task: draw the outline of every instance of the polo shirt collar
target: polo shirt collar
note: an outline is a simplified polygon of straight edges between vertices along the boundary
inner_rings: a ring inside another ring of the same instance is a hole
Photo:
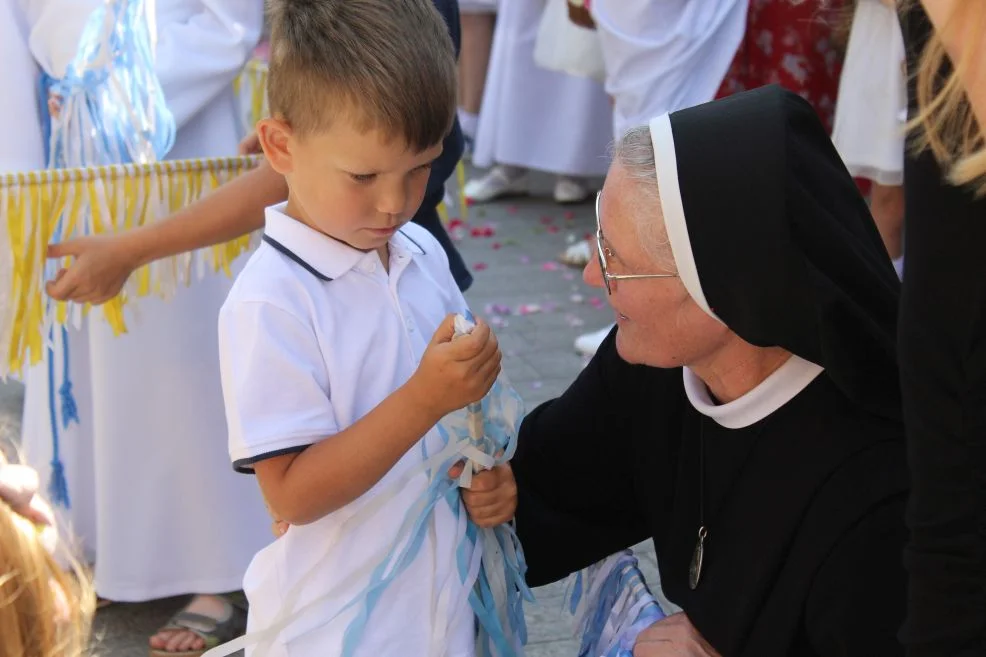
[[[266,209],[264,241],[323,280],[337,279],[368,259],[377,260],[377,254],[373,251],[362,251],[318,231],[284,213],[286,202]],[[419,243],[399,229],[389,241],[393,254],[424,255],[425,251]]]

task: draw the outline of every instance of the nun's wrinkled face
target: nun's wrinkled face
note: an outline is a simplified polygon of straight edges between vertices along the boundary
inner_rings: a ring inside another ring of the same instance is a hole
[[[703,311],[692,299],[676,274],[671,253],[662,224],[655,230],[638,230],[637,219],[662,222],[660,203],[641,188],[644,183],[632,179],[619,161],[614,161],[607,176],[598,207],[602,248],[607,272],[610,276],[608,300],[615,313],[618,327],[616,343],[620,356],[628,362],[666,368],[697,364],[711,358],[727,341],[730,331]],[[582,276],[589,285],[605,289],[601,259],[591,259]],[[655,239],[662,245],[648,251],[641,242],[642,235],[646,239]],[[664,257],[656,258],[654,252],[665,248]],[[626,275],[648,275],[640,278],[619,278]]]

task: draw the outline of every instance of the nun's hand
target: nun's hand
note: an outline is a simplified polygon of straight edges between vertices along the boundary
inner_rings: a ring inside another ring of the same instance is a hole
[[[509,463],[504,463],[473,475],[471,488],[462,490],[461,494],[465,506],[471,518],[479,527],[486,528],[496,527],[513,519],[517,506],[517,486]],[[460,463],[450,469],[449,476],[454,479],[461,475],[464,466]]]
[[[697,631],[684,613],[678,613],[667,617],[645,629],[638,637],[632,653],[634,657],[722,657]]]

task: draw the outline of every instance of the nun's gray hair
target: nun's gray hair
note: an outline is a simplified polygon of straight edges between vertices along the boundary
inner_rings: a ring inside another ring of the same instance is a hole
[[[645,251],[658,266],[670,273],[678,272],[676,266],[664,222],[657,179],[654,149],[649,127],[645,125],[630,129],[614,146],[614,157],[622,166],[635,185],[640,196],[639,203],[631,204],[637,235]]]

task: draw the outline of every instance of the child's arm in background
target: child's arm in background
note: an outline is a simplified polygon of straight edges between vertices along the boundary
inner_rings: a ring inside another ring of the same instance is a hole
[[[98,304],[107,301],[118,294],[134,270],[155,260],[224,242],[249,233],[264,225],[264,209],[287,198],[287,183],[263,160],[259,167],[223,185],[210,195],[184,208],[171,217],[148,225],[113,235],[86,237],[48,246],[49,257],[71,256],[75,258],[69,268],[60,270],[54,280],[47,283],[46,291],[53,299]]]

